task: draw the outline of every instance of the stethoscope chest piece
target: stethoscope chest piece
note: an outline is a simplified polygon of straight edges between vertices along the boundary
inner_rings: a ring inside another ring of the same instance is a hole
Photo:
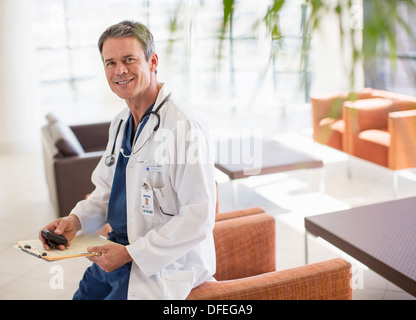
[[[109,167],[113,166],[115,164],[116,160],[116,158],[114,154],[112,154],[108,155],[105,159],[105,164]]]

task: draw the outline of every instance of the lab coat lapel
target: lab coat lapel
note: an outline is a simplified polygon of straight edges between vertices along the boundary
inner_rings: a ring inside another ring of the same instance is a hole
[[[133,152],[138,152],[139,153],[142,151],[138,151],[141,148],[146,144],[149,142],[147,141],[151,135],[155,126],[156,126],[157,122],[157,117],[154,115],[150,115],[150,116],[147,122],[143,128],[134,145]]]
[[[141,148],[146,142],[149,138],[153,132],[153,130],[157,124],[158,120],[156,115],[152,114],[149,118],[147,122],[136,141],[135,145],[134,146],[134,152],[135,152]],[[167,95],[166,85],[164,84],[163,84],[160,90],[154,105],[152,109],[152,111],[156,111],[157,109],[160,105]],[[159,110],[158,114],[161,116],[162,110]]]

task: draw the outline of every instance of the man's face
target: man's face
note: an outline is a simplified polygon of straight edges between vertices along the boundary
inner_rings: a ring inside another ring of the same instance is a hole
[[[124,37],[122,38],[110,38],[105,41],[103,45],[102,54],[105,70],[107,80],[113,92],[123,99],[133,99],[144,92],[150,87],[151,80],[154,76],[153,72],[157,66],[157,57],[155,53],[147,62],[144,52],[140,43],[135,37]]]

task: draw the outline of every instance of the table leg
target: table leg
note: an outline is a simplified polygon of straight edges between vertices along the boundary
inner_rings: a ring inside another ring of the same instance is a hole
[[[238,182],[236,180],[232,180],[231,182],[232,186],[233,198],[233,204],[234,210],[237,210],[238,194]]]
[[[308,255],[309,254],[308,249],[308,232],[309,231],[305,230],[304,238],[305,254],[305,264],[306,266],[309,262]]]
[[[323,167],[321,168],[320,169],[320,174],[319,191],[321,193],[325,193],[326,188],[325,179],[325,168]]]
[[[352,176],[352,159],[350,155],[348,155],[347,164],[347,172],[348,178],[350,178],[351,180]]]
[[[398,180],[399,178],[398,173],[395,169],[393,172],[393,193],[394,197],[396,197],[398,192]]]

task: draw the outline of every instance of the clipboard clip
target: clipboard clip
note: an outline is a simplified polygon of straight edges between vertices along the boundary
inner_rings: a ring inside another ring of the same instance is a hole
[[[38,257],[43,257],[47,256],[47,252],[44,251],[38,248],[32,248],[30,245],[26,244],[22,247],[20,247],[21,250],[33,255],[37,256]],[[36,253],[32,251],[29,250],[33,250],[37,252]]]

